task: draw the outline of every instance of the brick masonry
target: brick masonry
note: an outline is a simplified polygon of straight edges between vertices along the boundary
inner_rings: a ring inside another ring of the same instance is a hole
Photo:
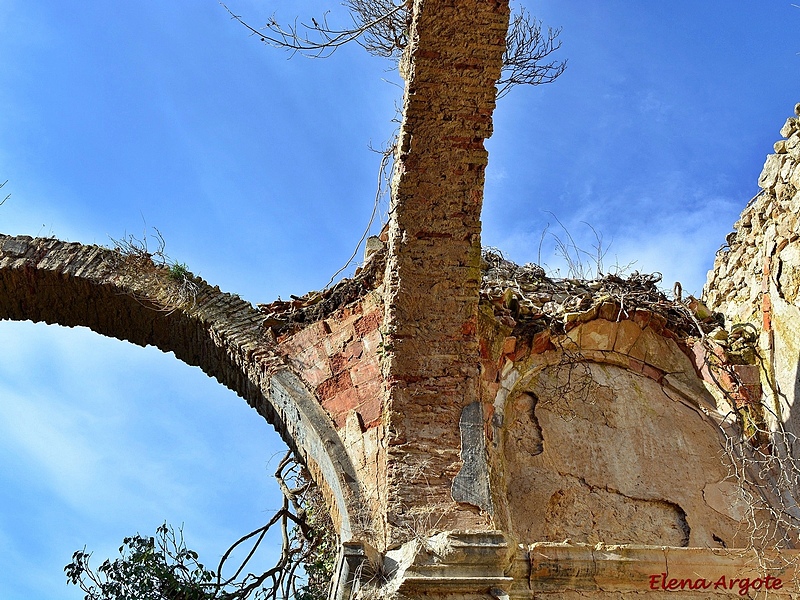
[[[459,420],[463,409],[479,399],[477,322],[480,279],[480,219],[485,169],[489,159],[483,141],[491,135],[496,92],[495,83],[499,77],[509,16],[508,1],[457,3],[445,0],[414,1],[410,40],[401,68],[406,80],[403,119],[396,152],[385,283],[384,366],[387,390],[386,398],[389,488],[388,524],[402,537],[415,527],[425,529],[432,515],[439,527],[485,527],[488,523],[475,506],[453,502],[451,484],[461,468]]]
[[[314,390],[320,402],[339,429],[345,426],[348,414],[355,411],[364,430],[381,425],[382,413],[383,382],[379,352],[382,342],[380,327],[383,319],[383,308],[378,294],[373,292],[364,299],[338,311],[333,315],[279,341],[278,351]]]

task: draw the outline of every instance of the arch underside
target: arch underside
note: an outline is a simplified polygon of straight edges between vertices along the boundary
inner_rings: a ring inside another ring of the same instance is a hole
[[[70,327],[84,326],[100,334],[143,346],[154,346],[201,370],[243,398],[276,429],[283,439],[307,466],[327,498],[334,522],[338,524],[343,541],[352,537],[351,514],[363,515],[361,490],[355,471],[327,414],[297,375],[282,362],[262,332],[263,317],[252,305],[197,278],[174,278],[166,266],[155,265],[147,253],[128,253],[53,239],[0,236],[0,320],[27,320]]]

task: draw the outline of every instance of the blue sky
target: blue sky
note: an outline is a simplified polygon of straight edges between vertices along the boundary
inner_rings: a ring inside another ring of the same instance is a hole
[[[391,138],[402,91],[391,64],[352,46],[325,60],[291,59],[248,36],[214,0],[67,3],[53,0],[0,0],[0,180],[11,197],[0,209],[0,231],[104,244],[128,234],[162,231],[169,255],[212,283],[255,303],[321,288],[350,255],[370,217],[380,156],[369,149]],[[548,25],[563,27],[561,55],[570,61],[565,75],[552,86],[514,90],[497,106],[484,205],[484,244],[498,247],[517,262],[536,261],[543,230],[558,230],[557,217],[583,248],[592,248],[591,224],[609,246],[604,262],[664,273],[665,288],[680,279],[685,290],[699,292],[716,251],[742,208],[757,191],[756,180],[780,128],[800,98],[800,10],[788,0],[731,1],[553,0],[526,5]],[[184,523],[188,542],[212,563],[233,539],[264,521],[278,502],[270,478],[281,445],[272,431],[242,401],[197,370],[155,350],[138,348],[85,331],[1,322],[0,397],[0,596],[6,599],[79,598],[77,589],[65,586],[61,568],[84,543],[100,558],[113,554],[125,534],[152,532],[161,522]],[[310,0],[291,4],[230,0],[230,7],[257,25],[271,16],[319,15],[330,8],[332,20],[347,18],[335,3]],[[540,258],[552,268],[561,266],[547,235]]]

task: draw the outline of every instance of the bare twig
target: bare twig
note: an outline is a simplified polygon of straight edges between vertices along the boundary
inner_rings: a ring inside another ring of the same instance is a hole
[[[561,40],[558,39],[562,28],[548,28],[546,35],[542,32],[542,23],[530,14],[523,6],[512,16],[506,40],[506,49],[504,53],[502,74],[498,82],[498,98],[505,96],[513,86],[521,84],[536,86],[553,82],[566,70],[567,61],[546,60],[561,47]]]
[[[0,202],[0,206],[2,206],[11,196],[11,194],[9,194],[1,201]],[[8,182],[8,179],[1,184],[0,185],[0,189],[5,186]]]
[[[281,48],[315,58],[324,58],[330,56],[338,48],[350,42],[356,41],[371,53],[383,56],[392,56],[401,51],[405,44],[405,34],[398,30],[401,12],[404,20],[405,4],[395,5],[390,1],[382,0],[353,0],[345,4],[351,9],[355,26],[351,28],[335,28],[328,24],[328,13],[324,14],[319,21],[312,17],[312,25],[296,21],[290,26],[281,26],[273,16],[260,30],[250,25],[240,16],[232,12],[226,4],[220,2],[221,6],[238,22],[264,42],[274,47]]]
[[[317,490],[306,476],[290,450],[280,462],[274,474],[283,495],[283,505],[266,524],[240,538],[225,553],[218,564],[216,585],[221,589],[231,585],[239,579],[271,528],[278,525],[281,533],[281,549],[279,557],[275,565],[259,575],[247,574],[238,585],[237,598],[247,598],[253,591],[262,589],[269,580],[266,598],[285,598],[294,597],[298,584],[298,568],[306,566],[307,585],[321,586],[318,573],[309,574],[308,565],[320,558],[320,552],[331,552],[332,525]],[[245,557],[239,564],[234,574],[225,580],[222,576],[223,569],[234,551],[243,544],[254,539],[253,544]],[[321,559],[330,561],[333,557],[323,555]],[[310,581],[314,576],[318,580]]]
[[[266,44],[314,58],[326,58],[342,46],[351,42],[357,43],[373,55],[398,60],[409,41],[410,11],[411,0],[344,0],[343,5],[350,11],[353,27],[336,27],[329,24],[327,11],[319,19],[311,18],[311,23],[294,21],[291,25],[281,25],[274,16],[261,28],[253,27],[224,3],[220,3],[230,16]],[[544,32],[541,23],[522,6],[512,14],[507,34],[502,73],[497,83],[499,98],[507,94],[513,86],[521,84],[537,86],[553,82],[566,70],[567,60],[557,61],[549,57],[561,48],[560,28],[549,28]]]
[[[387,192],[390,179],[388,169],[395,150],[395,144],[394,142],[382,151],[382,156],[379,168],[376,194],[371,215],[366,227],[353,252],[344,265],[333,274],[323,290],[327,290],[339,274],[349,267],[368,235],[371,228],[380,205],[380,201]]]

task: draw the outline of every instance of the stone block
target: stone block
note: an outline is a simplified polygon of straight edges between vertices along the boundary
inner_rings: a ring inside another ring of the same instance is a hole
[[[536,334],[534,337],[531,349],[532,354],[540,354],[555,349],[555,347],[551,340],[549,331],[544,331]]]
[[[331,322],[330,325],[331,332],[323,339],[323,345],[326,352],[330,355],[343,352],[349,342],[356,338],[354,327],[352,323],[346,324]]]
[[[714,406],[713,399],[710,398],[708,391],[703,384],[701,379],[693,373],[676,373],[665,375],[662,380],[666,393],[672,397],[668,390],[672,390],[696,406],[707,405]]]
[[[629,357],[628,361],[630,370],[637,372],[659,383],[661,383],[664,376],[664,373],[658,369],[642,361]]]
[[[786,156],[782,154],[772,154],[767,157],[757,184],[763,189],[769,189],[773,187],[777,181]]]
[[[328,378],[317,387],[316,392],[323,404],[327,406],[327,402],[338,394],[345,391],[354,388],[349,373],[345,371]]]
[[[781,129],[780,134],[785,138],[790,137],[794,132],[798,130],[798,118],[789,117]]]
[[[631,350],[641,335],[643,330],[635,321],[625,320],[617,324],[617,330],[616,337],[613,348],[614,351],[623,354],[628,354]],[[652,321],[652,313],[649,314],[648,323]],[[636,311],[633,316],[636,317],[636,314],[645,311]]]
[[[361,386],[373,381],[382,381],[381,367],[375,360],[365,359],[354,364],[350,370],[350,377],[354,386]]]
[[[319,321],[308,326],[280,343],[281,352],[285,354],[292,355],[296,354],[314,345],[325,337],[330,331],[327,325],[324,321]]]
[[[349,362],[343,353],[338,353],[329,357],[328,361],[332,374],[337,374],[348,369],[350,365],[349,366]]]
[[[362,342],[359,340],[354,340],[347,344],[344,350],[343,354],[348,362],[354,362],[360,359],[364,352],[364,348]]]
[[[362,337],[361,342],[362,343],[366,354],[377,356],[379,355],[379,351],[382,347],[382,341],[383,339],[380,330],[377,329]]]
[[[608,301],[601,304],[598,310],[598,316],[600,319],[604,319],[608,321],[617,321],[620,317],[620,308],[617,303],[612,301]]]
[[[602,319],[596,319],[581,325],[578,329],[580,332],[577,342],[581,349],[607,351],[613,350],[618,333],[619,323],[615,323]]]
[[[381,422],[383,402],[383,386],[382,381],[373,381],[355,388],[358,400],[358,410],[361,415],[366,428],[370,428],[375,426]]]
[[[641,334],[628,353],[631,357],[642,361],[666,373],[692,371],[692,366],[688,359],[680,350],[673,340],[669,340],[654,332],[651,328],[646,328]]]
[[[797,165],[794,160],[789,159],[784,160],[784,161],[780,171],[780,177],[783,182],[790,182],[791,176]]]
[[[800,190],[800,165],[794,164],[790,174],[789,175],[787,181],[796,188]],[[792,201],[794,203],[794,198],[798,198],[796,194]]]
[[[355,389],[351,388],[342,391],[323,401],[323,406],[332,417],[338,430],[346,425],[347,413],[359,406],[359,400]]]

